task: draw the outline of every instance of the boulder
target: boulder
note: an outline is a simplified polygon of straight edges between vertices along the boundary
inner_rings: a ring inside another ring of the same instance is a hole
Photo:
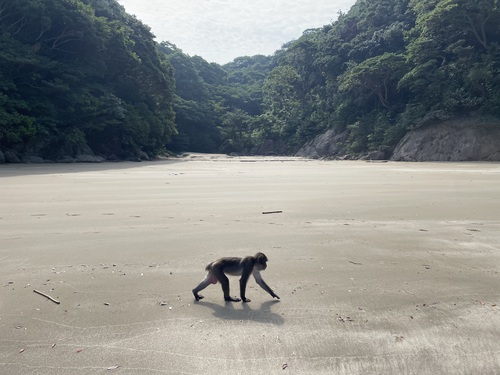
[[[82,143],[78,145],[78,149],[77,153],[80,154],[84,154],[95,155],[95,154],[92,148],[86,143]]]
[[[500,119],[488,120],[469,117],[460,119],[448,120],[438,124],[433,124],[411,131],[405,135],[395,148],[391,160],[400,161],[500,161]]]
[[[93,163],[100,163],[105,161],[105,159],[103,157],[94,155],[86,154],[78,154],[80,155],[76,155],[75,160],[76,162]]]
[[[259,149],[257,152],[260,155],[275,155],[284,154],[287,152],[287,148],[284,142],[281,140],[265,139],[267,140],[264,140]]]
[[[262,142],[261,146],[257,149],[255,153],[259,155],[273,155],[276,153],[275,148],[275,144],[274,140],[270,139],[267,139]]]
[[[147,153],[141,150],[137,151],[137,157],[141,160],[149,161],[150,159]]]
[[[5,160],[6,163],[22,163],[22,161],[20,157],[16,152],[11,150],[8,150],[4,152]]]
[[[25,163],[42,163],[46,162],[44,159],[38,156],[34,155],[26,155],[22,157],[22,161]]]
[[[343,153],[343,142],[346,136],[345,132],[343,133],[336,133],[335,130],[331,129],[320,135],[319,135],[309,142],[302,147],[295,155],[295,156],[315,159],[336,157],[341,153]]]
[[[74,163],[76,162],[75,158],[74,158],[70,156],[63,156],[55,161],[58,163]]]
[[[382,151],[374,151],[369,153],[361,159],[365,160],[385,160],[386,158],[386,153]]]

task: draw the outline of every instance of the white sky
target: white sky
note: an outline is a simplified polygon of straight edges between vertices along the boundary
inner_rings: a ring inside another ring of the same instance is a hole
[[[191,56],[198,55],[208,61],[223,64],[241,56],[252,56],[258,54],[271,55],[285,43],[300,37],[303,31],[310,28],[316,28],[330,23],[336,19],[339,9],[346,13],[356,0],[118,0],[128,13],[136,15],[142,22],[151,27],[152,31],[156,36],[158,42],[165,41],[171,42]]]

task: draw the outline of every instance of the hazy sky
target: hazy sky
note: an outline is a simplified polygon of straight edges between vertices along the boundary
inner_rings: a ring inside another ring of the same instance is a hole
[[[118,0],[128,13],[133,14],[151,28],[158,42],[167,41],[172,43],[189,55],[199,55],[209,62],[226,63],[240,56],[262,54],[271,55],[285,43],[299,37],[305,29],[320,27],[335,20],[340,9],[346,13],[356,0]]]

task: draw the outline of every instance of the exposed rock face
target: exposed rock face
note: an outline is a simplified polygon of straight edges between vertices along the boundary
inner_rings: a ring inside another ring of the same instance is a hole
[[[255,153],[265,155],[271,155],[275,154],[275,142],[272,140],[264,140],[261,146]]]
[[[29,155],[27,156],[23,156],[22,158],[22,162],[25,163],[42,163],[51,162],[38,156]]]
[[[386,158],[386,153],[382,151],[373,151],[375,152],[371,152],[361,158],[363,160],[385,160]]]
[[[390,159],[396,161],[500,161],[500,119],[488,120],[468,117],[461,119],[450,120],[437,124],[431,124],[425,127],[412,131],[405,135],[396,147]],[[305,145],[297,152],[296,156],[311,158],[337,158],[342,159],[359,158],[365,160],[382,160],[388,157],[385,152],[375,151],[363,156],[352,157],[344,156],[343,143],[345,139],[345,133],[336,134],[334,130],[328,130]]]
[[[345,133],[338,134],[333,130],[329,130],[324,133],[318,136],[311,141],[304,145],[295,155],[296,156],[316,159],[321,158],[325,158],[334,157],[342,153],[343,147],[342,143],[345,138]]]
[[[77,162],[92,163],[100,163],[105,161],[104,157],[88,154],[78,154],[80,155],[76,155],[75,159]]]
[[[286,149],[286,145],[281,141],[276,141],[271,139],[267,139],[263,141],[260,147],[251,150],[250,153],[252,155],[274,155],[287,154]]]
[[[394,150],[391,160],[400,161],[500,161],[500,120],[487,121],[471,118],[456,120],[451,120],[438,124],[431,125],[412,131],[405,135]]]
[[[386,153],[382,151],[374,151],[362,156],[346,155],[344,148],[344,141],[346,136],[346,132],[338,134],[333,130],[328,130],[303,146],[295,155],[296,156],[315,159],[337,159],[346,160],[357,159],[359,158],[363,160],[386,160]]]
[[[150,159],[147,153],[141,150],[137,150],[137,156],[140,160],[144,160],[146,161],[150,160]]]
[[[15,151],[11,150],[6,150],[5,152],[4,150],[4,155],[6,163],[21,163],[22,161],[20,157]]]

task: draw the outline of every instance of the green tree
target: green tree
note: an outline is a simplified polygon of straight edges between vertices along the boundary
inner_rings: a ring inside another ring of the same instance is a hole
[[[408,33],[408,60],[412,65],[412,69],[401,79],[400,86],[409,90],[414,98],[409,104],[402,118],[409,118],[414,127],[436,119],[444,119],[474,111],[495,114],[497,106],[492,104],[498,100],[497,90],[493,89],[499,82],[495,78],[498,73],[498,59],[499,55],[498,42],[500,35],[499,21],[500,17],[497,1],[447,0],[427,0],[421,2],[413,1],[409,4],[416,15],[415,28]],[[414,119],[411,114],[421,114]]]
[[[222,118],[222,122],[220,127],[222,143],[221,148],[223,152],[231,153],[232,152],[241,152],[248,153],[253,145],[251,137],[251,131],[252,121],[250,116],[240,109],[237,109],[233,111],[225,113]]]
[[[272,70],[265,83],[263,88],[264,94],[264,103],[270,116],[274,119],[272,133],[279,135],[280,138],[290,141],[297,124],[300,107],[300,103],[297,96],[299,91],[300,83],[300,76],[294,68],[288,65],[276,67]]]
[[[385,54],[364,60],[362,63],[354,65],[339,77],[340,83],[339,90],[346,92],[350,95],[360,98],[359,100],[367,102],[366,96],[375,96],[380,104],[386,109],[389,109],[391,105],[391,97],[396,95],[396,85],[405,73],[405,57],[399,54],[389,53],[383,53]]]

